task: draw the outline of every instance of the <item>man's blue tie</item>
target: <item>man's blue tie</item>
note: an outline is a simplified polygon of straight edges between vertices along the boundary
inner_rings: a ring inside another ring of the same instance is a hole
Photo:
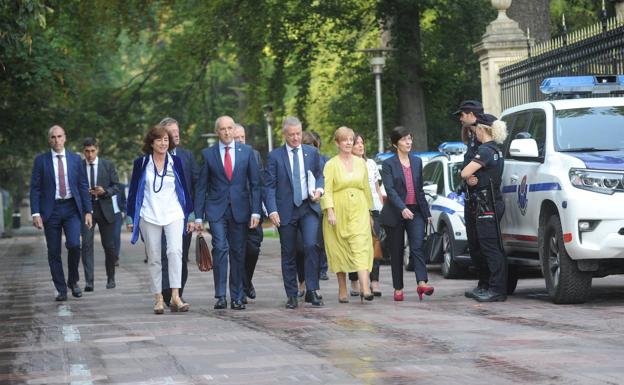
[[[298,148],[292,148],[293,160],[293,195],[294,193],[293,199],[295,206],[299,207],[302,203],[301,179],[299,162],[298,153]]]

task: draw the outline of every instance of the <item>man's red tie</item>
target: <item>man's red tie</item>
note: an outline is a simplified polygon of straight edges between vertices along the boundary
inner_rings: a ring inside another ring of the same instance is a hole
[[[62,159],[62,155],[56,155],[57,157],[58,170],[59,184],[59,195],[61,199],[64,199],[66,195],[65,172]]]
[[[225,146],[224,165],[225,173],[227,178],[231,181],[232,177],[232,161],[229,152],[229,146]]]

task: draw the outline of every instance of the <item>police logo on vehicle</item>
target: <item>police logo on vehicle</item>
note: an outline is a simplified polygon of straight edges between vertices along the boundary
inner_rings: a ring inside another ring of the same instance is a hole
[[[528,191],[527,176],[525,175],[522,179],[522,180],[519,186],[517,196],[518,194],[518,204],[520,211],[523,216],[526,214],[527,204],[528,206],[528,200],[527,195]]]

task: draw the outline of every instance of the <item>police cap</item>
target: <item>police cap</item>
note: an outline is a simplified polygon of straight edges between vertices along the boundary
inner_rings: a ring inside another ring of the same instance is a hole
[[[476,114],[476,124],[480,124],[485,125],[489,127],[491,127],[494,122],[495,121],[499,119],[496,116],[489,114],[486,113]]]
[[[458,115],[462,112],[473,112],[476,116],[476,114],[480,114],[484,113],[483,106],[479,101],[473,100],[464,100],[460,105],[458,110],[453,113],[453,115]]]

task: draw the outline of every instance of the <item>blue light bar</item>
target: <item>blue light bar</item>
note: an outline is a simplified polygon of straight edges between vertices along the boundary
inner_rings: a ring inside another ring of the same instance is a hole
[[[548,78],[544,79],[540,86],[540,91],[545,95],[558,94],[591,93],[599,94],[624,91],[624,75],[606,75],[604,76],[580,76],[558,77]]]
[[[438,146],[438,151],[441,152],[448,154],[461,154],[467,151],[467,145],[462,142],[444,142]]]

